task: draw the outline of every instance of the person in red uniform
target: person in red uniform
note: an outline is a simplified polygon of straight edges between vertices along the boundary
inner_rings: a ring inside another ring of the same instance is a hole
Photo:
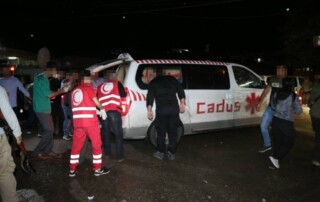
[[[94,89],[92,88],[91,81],[90,77],[85,76],[77,87],[72,91],[71,96],[71,104],[73,116],[73,123],[74,129],[73,142],[71,150],[70,163],[70,169],[69,176],[73,178],[76,174],[76,169],[79,164],[80,153],[85,141],[87,136],[91,141],[93,153],[93,163],[94,175],[97,176],[108,174],[111,171],[107,168],[102,166],[102,151],[101,146],[102,144],[98,116],[97,118],[96,106],[100,109],[99,113],[102,119],[106,120],[106,113],[97,98]]]
[[[110,135],[112,131],[115,136],[116,143],[115,148],[116,146],[116,157],[118,162],[122,162],[124,160],[123,137],[122,121],[121,112],[122,114],[121,98],[127,97],[124,87],[121,82],[116,80],[116,74],[111,71],[106,71],[106,81],[99,85],[97,89],[97,94],[98,98],[105,110],[107,114],[107,120],[101,122],[102,127],[103,145],[104,151],[106,156],[110,156],[111,152]]]

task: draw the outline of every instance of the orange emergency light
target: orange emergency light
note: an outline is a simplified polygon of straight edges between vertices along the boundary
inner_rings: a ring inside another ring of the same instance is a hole
[[[14,65],[10,65],[9,68],[9,69],[10,72],[14,72],[15,70],[15,66]]]

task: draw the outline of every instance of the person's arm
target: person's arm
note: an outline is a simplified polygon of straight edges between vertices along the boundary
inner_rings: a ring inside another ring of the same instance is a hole
[[[15,136],[17,143],[18,144],[20,144],[22,140],[21,134],[22,134],[18,119],[17,118],[9,102],[7,94],[5,90],[1,87],[0,88],[0,109],[6,122],[7,122],[9,126],[13,131],[13,135]]]
[[[150,121],[153,120],[154,116],[153,112],[152,107],[153,106],[149,105],[147,107],[147,116]]]
[[[120,96],[121,97],[126,97],[127,96],[127,92],[126,94],[123,84],[119,81],[118,82],[118,88]]]
[[[268,95],[271,89],[271,86],[270,85],[266,86],[266,87],[263,91],[261,95],[258,103],[256,107],[256,110],[259,111],[260,111],[261,105],[266,96]]]
[[[149,120],[153,120],[154,116],[152,108],[153,107],[154,97],[154,88],[152,84],[152,83],[151,81],[147,94],[146,102],[147,108],[147,116]]]
[[[16,80],[18,89],[24,94],[24,96],[28,98],[29,99],[31,99],[30,94],[23,85],[17,78]]]
[[[176,81],[177,85],[176,83],[177,87],[177,92],[180,102],[179,109],[180,113],[184,113],[185,111],[186,102],[185,99],[185,94],[184,90],[182,86],[179,82],[180,81],[176,80],[177,82]]]
[[[53,98],[61,94],[66,92],[62,89],[58,89],[58,91],[51,91],[50,89],[50,85],[49,81],[45,81],[47,80],[42,76],[43,77],[39,76],[35,78],[34,85],[34,89],[38,89],[38,92],[42,92],[40,93],[44,96],[50,97],[48,98]]]
[[[317,82],[316,82],[312,88],[309,99],[309,104],[314,104],[315,101],[320,99],[320,85],[319,81]]]
[[[180,102],[179,109],[180,113],[184,113],[185,111],[186,104],[185,99],[185,98],[181,99],[180,98]]]
[[[297,95],[296,94],[293,107],[294,111],[295,114],[300,115],[303,111],[303,110],[299,101],[299,99]]]
[[[95,104],[100,110],[104,110],[104,107],[102,105],[99,101],[97,97],[94,97],[93,100]]]
[[[95,104],[99,109],[100,110],[96,113],[103,119],[101,120],[105,120],[107,119],[107,115],[105,110],[101,103],[99,101],[97,97],[94,97],[93,100]]]
[[[49,98],[53,98],[61,94],[65,93],[67,92],[63,89],[58,89],[58,90],[54,92],[51,92],[50,96],[49,94]]]

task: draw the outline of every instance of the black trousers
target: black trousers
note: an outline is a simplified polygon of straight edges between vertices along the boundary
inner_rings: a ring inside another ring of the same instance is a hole
[[[274,136],[273,157],[279,160],[283,159],[285,155],[289,152],[293,145],[294,141],[294,135],[295,137],[294,130],[294,125],[292,121],[285,120],[274,116],[272,122],[272,131]]]
[[[166,145],[165,144],[166,133],[168,133],[169,142],[168,149],[171,153],[175,153],[177,144],[178,134],[178,128],[180,119],[179,116],[179,109],[175,107],[170,106],[166,107],[156,108],[156,114],[155,123],[157,134],[157,150],[160,152],[164,153]]]
[[[51,113],[54,125],[54,133],[55,135],[64,134],[63,130],[63,126],[64,116],[62,108],[60,102],[56,101],[55,101],[51,103]]]
[[[316,160],[320,161],[320,120],[319,118],[311,117],[313,129],[315,132],[314,150],[314,160]]]

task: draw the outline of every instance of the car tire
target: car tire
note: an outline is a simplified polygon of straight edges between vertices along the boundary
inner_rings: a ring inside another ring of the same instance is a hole
[[[155,147],[157,147],[157,133],[156,129],[155,124],[156,123],[152,122],[148,129],[147,134],[147,138],[149,143],[153,145]],[[180,121],[179,120],[178,135],[178,139],[177,143],[179,143],[180,139],[184,134],[184,127],[182,122]],[[169,141],[167,133],[166,136],[166,147],[169,143]]]

